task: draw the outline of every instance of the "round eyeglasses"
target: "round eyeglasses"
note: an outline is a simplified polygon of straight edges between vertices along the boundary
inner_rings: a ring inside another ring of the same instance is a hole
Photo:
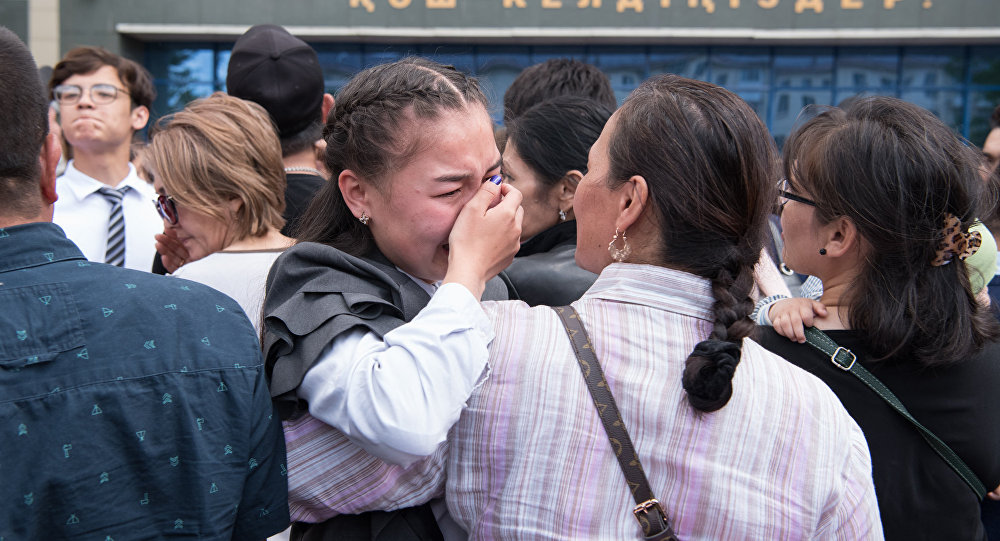
[[[172,197],[165,195],[159,195],[153,202],[160,216],[171,225],[176,225],[178,221],[178,215],[176,205]]]
[[[97,84],[92,86],[88,89],[90,98],[93,103],[101,105],[114,102],[120,92],[128,96],[128,91],[109,84]],[[57,85],[53,90],[53,94],[56,100],[61,104],[69,105],[76,104],[82,97],[84,89],[78,85],[64,85]]]

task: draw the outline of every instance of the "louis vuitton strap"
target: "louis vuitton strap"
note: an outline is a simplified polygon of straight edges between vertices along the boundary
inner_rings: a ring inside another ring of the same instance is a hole
[[[633,513],[642,528],[644,539],[654,541],[678,541],[660,504],[655,498],[641,465],[630,437],[625,427],[600,365],[593,350],[589,337],[573,306],[553,307],[564,326],[572,344],[575,354],[602,423],[636,503]]]

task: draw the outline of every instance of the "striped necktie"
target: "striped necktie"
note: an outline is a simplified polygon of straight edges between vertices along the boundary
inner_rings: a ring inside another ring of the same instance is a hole
[[[109,215],[107,245],[105,263],[118,266],[124,266],[125,244],[125,226],[122,208],[122,199],[125,193],[131,189],[128,185],[120,189],[115,189],[107,187],[103,187],[98,190],[112,205]]]

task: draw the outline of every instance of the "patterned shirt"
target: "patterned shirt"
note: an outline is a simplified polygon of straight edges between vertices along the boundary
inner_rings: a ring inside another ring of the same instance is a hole
[[[221,294],[197,283],[88,262],[57,225],[33,223],[0,230],[0,479],[0,540],[61,539],[260,539],[282,530],[288,523],[283,437],[269,398],[259,347],[250,323],[237,304]]]
[[[680,539],[882,539],[867,447],[862,433],[829,389],[819,380],[745,339],[731,402],[716,413],[700,414],[688,405],[680,380],[687,355],[711,331],[713,296],[708,282],[689,274],[653,266],[612,264],[575,306],[580,313],[655,495],[662,503]],[[554,311],[545,307],[530,308],[522,303],[483,303],[497,334],[490,348],[491,377],[470,398],[469,405],[449,435],[450,449],[441,449],[426,461],[403,468],[387,466],[362,453],[339,433],[308,417],[288,423],[291,505],[299,518],[312,521],[332,514],[412,504],[446,490],[450,511],[473,539],[636,539],[642,533],[631,512],[635,505],[580,372],[567,337]],[[295,478],[299,467],[310,474]]]

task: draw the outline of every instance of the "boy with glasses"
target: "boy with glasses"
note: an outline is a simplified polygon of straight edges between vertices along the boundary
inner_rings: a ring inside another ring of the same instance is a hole
[[[129,162],[133,135],[146,126],[155,92],[149,72],[137,63],[97,47],[79,47],[70,51],[54,68],[49,85],[50,98],[59,103],[61,131],[72,150],[73,157],[57,184],[59,199],[55,206],[54,220],[81,249],[89,260],[148,271],[154,256],[154,235],[162,231],[162,223],[150,202],[155,196],[151,186],[137,176],[135,167]]]

